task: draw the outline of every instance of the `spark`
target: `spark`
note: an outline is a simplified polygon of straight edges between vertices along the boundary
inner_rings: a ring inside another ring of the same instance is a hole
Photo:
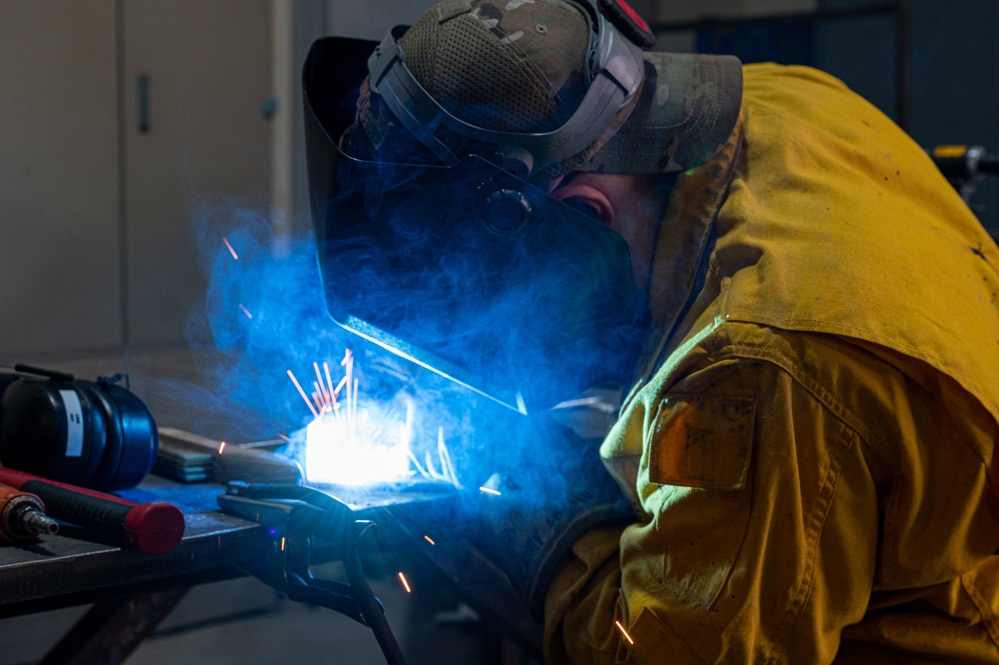
[[[424,536],[425,540],[431,544],[432,545],[436,545],[435,541],[430,538],[429,536],[425,535]]]
[[[302,397],[316,418],[320,418],[318,413],[299,383],[297,379],[290,369],[287,372],[287,373]]]
[[[323,361],[323,366],[326,379],[326,383],[328,390],[332,397],[332,401],[336,402],[336,397],[333,388],[328,362]]]
[[[221,535],[217,536],[217,547],[220,548],[221,548]]]
[[[438,472],[432,459],[429,451],[425,452],[423,465],[410,453],[410,460],[419,474],[425,478],[448,483],[459,489],[463,488],[457,476],[444,440],[443,430],[441,426],[438,430],[438,438],[437,455],[440,467]],[[410,404],[407,409],[407,427],[411,429],[412,409]]]
[[[313,415],[312,421],[306,426],[302,459],[307,480],[311,483],[355,486],[404,481],[417,473],[424,478],[448,483],[461,488],[444,439],[443,427],[438,429],[435,465],[431,452],[426,452],[425,465],[421,465],[411,449],[413,434],[417,429],[414,416],[414,399],[401,392],[391,404],[362,404],[360,397],[360,379],[354,375],[354,355],[348,348],[339,362],[344,374],[336,383],[331,375],[330,362],[311,362],[316,379],[312,383],[311,399],[291,370],[286,371]],[[405,418],[400,412],[405,408]]]
[[[311,395],[316,406],[320,414],[324,413],[326,410],[326,406],[324,401],[322,397],[318,391],[313,391]]]
[[[253,318],[252,314],[248,311],[246,307],[241,304],[237,305],[249,319]]]
[[[392,410],[382,413],[370,408],[360,409],[358,397],[359,380],[353,376],[353,353],[348,349],[340,363],[344,370],[344,377],[334,387],[328,363],[324,362],[322,372],[317,361],[312,363],[317,380],[313,382],[314,419],[306,428],[305,458],[306,476],[310,482],[346,485],[360,485],[401,480],[412,474],[409,462],[412,433],[411,418],[404,424],[397,421]]]
[[[617,620],[615,620],[615,624],[625,638],[630,644],[634,645],[634,641],[628,633],[622,624]]]
[[[223,241],[226,246],[235,260],[239,258],[236,252],[230,243],[225,236],[222,237]]]
[[[286,539],[287,538],[283,537],[281,539],[281,551],[284,551],[285,549]]]
[[[400,571],[398,574],[398,576],[405,589],[407,593],[411,593],[411,589],[403,573]]]
[[[346,417],[350,426],[353,427],[355,420],[357,380],[353,380],[353,386],[354,394],[351,393],[353,368],[353,354],[348,348],[340,365],[345,367],[345,373],[344,380],[340,383],[344,383],[347,391],[346,400]]]
[[[313,362],[313,365],[318,381],[313,383],[316,388],[321,394],[326,403],[332,403],[332,395],[326,391],[326,384],[320,372],[319,367],[317,362]]]
[[[498,491],[494,489],[489,488],[482,486],[479,487],[480,491],[487,493],[489,493],[498,496],[502,494]]]
[[[222,441],[219,446],[218,453],[219,454],[221,455],[226,445],[226,441]]]
[[[619,408],[598,396],[591,396],[589,397],[580,398],[564,401],[552,407],[551,410],[567,409],[585,406],[604,413],[615,413]]]

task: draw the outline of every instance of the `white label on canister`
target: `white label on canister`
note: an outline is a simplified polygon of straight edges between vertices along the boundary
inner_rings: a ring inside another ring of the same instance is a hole
[[[84,433],[81,403],[75,391],[71,390],[59,390],[65,407],[67,422],[66,457],[80,457],[82,454]]]

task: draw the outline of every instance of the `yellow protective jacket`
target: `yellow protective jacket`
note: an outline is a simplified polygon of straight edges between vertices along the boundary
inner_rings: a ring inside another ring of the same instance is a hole
[[[646,369],[600,450],[605,463],[634,502],[640,521],[625,528],[600,528],[581,537],[561,566],[546,598],[545,656],[550,663],[999,663],[999,506],[995,446],[999,416],[999,250],[920,148],[880,112],[831,77],[806,67],[746,66],[741,122],[718,158],[678,180],[658,236],[651,297],[658,338],[648,348]]]

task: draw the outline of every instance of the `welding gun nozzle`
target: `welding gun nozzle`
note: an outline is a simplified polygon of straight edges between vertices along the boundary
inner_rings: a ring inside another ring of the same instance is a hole
[[[36,509],[26,507],[20,514],[20,521],[25,530],[35,535],[45,534],[52,535],[56,534],[59,529],[59,525],[57,521],[48,516]]]
[[[34,540],[39,534],[55,534],[59,527],[58,522],[44,513],[44,504],[35,495],[4,486],[0,486],[0,540],[6,540],[10,542],[28,542]]]

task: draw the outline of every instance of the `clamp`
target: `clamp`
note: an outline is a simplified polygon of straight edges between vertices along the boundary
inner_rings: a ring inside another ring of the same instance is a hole
[[[359,553],[361,545],[375,534],[377,526],[374,522],[356,519],[351,508],[340,500],[315,488],[283,484],[251,484],[241,481],[228,482],[226,493],[217,497],[222,511],[262,524],[270,542],[263,556],[244,563],[244,568],[254,576],[291,599],[332,609],[372,629],[389,665],[404,665],[405,660],[385,617],[382,603],[374,596],[364,573]],[[329,557],[324,547],[324,560],[342,561],[346,573],[347,582],[315,578],[311,571],[313,547],[317,538],[330,547]]]

